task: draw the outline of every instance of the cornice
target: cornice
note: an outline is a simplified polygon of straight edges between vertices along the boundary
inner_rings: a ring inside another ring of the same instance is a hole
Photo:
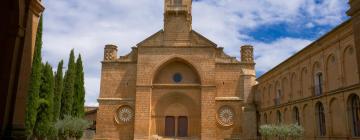
[[[39,0],[31,0],[30,3],[30,9],[36,16],[40,16],[40,14],[44,11],[45,7],[43,6]]]
[[[215,100],[218,101],[242,101],[244,100],[239,97],[215,97]]]
[[[330,91],[324,92],[324,94],[319,96],[312,96],[296,100],[290,101],[286,103],[283,103],[279,105],[275,106],[274,105],[262,108],[261,106],[260,109],[261,112],[275,109],[282,108],[287,106],[296,105],[294,104],[299,104],[310,101],[317,100],[319,99],[328,97],[339,94],[343,94],[349,91],[358,89],[360,88],[360,84],[357,84],[353,85],[345,87]]]
[[[351,8],[347,11],[347,15],[351,16],[355,16],[355,15],[359,16],[360,14],[360,1],[358,0],[350,0],[349,4]]]

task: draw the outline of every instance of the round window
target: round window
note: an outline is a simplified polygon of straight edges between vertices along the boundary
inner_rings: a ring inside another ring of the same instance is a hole
[[[221,125],[225,126],[229,126],[233,125],[235,116],[235,112],[234,111],[231,107],[227,106],[222,106],[219,110],[218,108],[217,117],[218,121]]]
[[[134,117],[134,112],[132,108],[128,106],[123,106],[119,108],[117,112],[117,120],[121,123],[127,123],[132,121]]]
[[[182,80],[182,75],[179,73],[175,73],[173,76],[173,81],[177,83],[181,82]]]

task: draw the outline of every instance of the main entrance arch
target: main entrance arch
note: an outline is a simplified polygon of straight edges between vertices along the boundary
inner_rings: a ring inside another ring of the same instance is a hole
[[[193,138],[200,137],[200,105],[199,101],[194,101],[194,97],[190,97],[189,94],[199,94],[194,91],[190,93],[177,92],[169,93],[165,93],[160,97],[154,97],[153,101],[155,102],[154,104],[152,116],[152,134],[164,137],[191,137]],[[160,94],[162,93],[152,93],[155,94]]]
[[[200,138],[200,130],[201,110],[200,101],[201,97],[200,78],[195,68],[184,60],[177,58],[178,59],[173,59],[161,65],[155,74],[153,81],[153,86],[151,100],[152,111],[151,116],[151,135],[156,135],[167,138],[180,137],[188,137],[192,139]]]

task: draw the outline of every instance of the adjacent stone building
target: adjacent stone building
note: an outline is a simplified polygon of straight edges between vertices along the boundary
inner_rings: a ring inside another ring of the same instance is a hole
[[[360,0],[350,0],[351,9],[347,12],[351,18],[305,48],[280,64],[257,79],[259,83],[254,88],[258,113],[257,116],[260,124],[298,123],[305,128],[305,134],[304,139],[309,140],[313,140],[317,139],[326,140],[334,139],[339,140],[359,139],[360,135],[360,97],[359,71],[360,29]]]
[[[253,50],[251,46],[241,46],[241,61],[224,53],[223,49],[215,44],[192,29],[192,15],[191,10],[192,0],[164,0],[164,28],[133,47],[131,52],[124,56],[117,57],[117,46],[111,45],[106,45],[102,66],[101,85],[96,130],[96,139],[119,139],[123,140],[138,139],[175,138],[212,140],[210,139],[256,138],[256,113],[251,94],[252,88],[255,84],[255,76]]]
[[[359,73],[360,33],[360,0],[351,0],[348,14],[351,18],[257,79],[255,77],[255,66],[253,54],[253,47],[248,45],[241,47],[241,60],[226,55],[221,48],[192,29],[191,0],[165,0],[164,9],[164,28],[158,32],[141,42],[127,55],[118,57],[117,52],[118,47],[114,45],[106,45],[102,65],[101,85],[96,130],[96,139],[119,139],[124,140],[137,139],[201,139],[206,140],[239,139],[249,140],[259,138],[258,126],[262,124],[297,123],[305,127],[305,140],[325,139],[335,139],[339,140],[360,139],[360,77]]]

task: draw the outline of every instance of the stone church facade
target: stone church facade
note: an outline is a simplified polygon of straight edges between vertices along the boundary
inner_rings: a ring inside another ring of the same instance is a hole
[[[117,47],[113,45],[106,45],[102,66],[101,87],[99,99],[99,107],[97,121],[96,139],[119,139],[123,140],[138,139],[176,138],[191,139],[203,139],[252,138],[256,136],[256,114],[251,94],[252,88],[255,84],[255,72],[252,46],[241,46],[241,61],[224,53],[223,49],[201,35],[192,29],[191,0],[165,0],[164,28],[133,47],[131,52],[124,56],[117,57]]]
[[[252,46],[246,45],[239,48],[241,59],[239,60],[224,53],[223,48],[217,45],[192,29],[192,17],[191,10],[192,0],[165,0],[164,9],[164,28],[133,47],[130,53],[124,56],[117,57],[117,45],[106,45],[102,65],[101,85],[96,124],[96,134],[95,139],[113,140],[185,139],[195,140],[200,139],[207,140],[240,139],[250,140],[259,138],[258,127],[263,124],[283,124],[298,123],[306,129],[304,139],[308,140],[322,139],[326,140],[333,139],[341,140],[356,139],[360,138],[360,77],[359,72],[360,54],[360,0],[349,0],[351,8],[348,12],[350,19],[263,75],[256,79],[255,74],[255,65]]]

